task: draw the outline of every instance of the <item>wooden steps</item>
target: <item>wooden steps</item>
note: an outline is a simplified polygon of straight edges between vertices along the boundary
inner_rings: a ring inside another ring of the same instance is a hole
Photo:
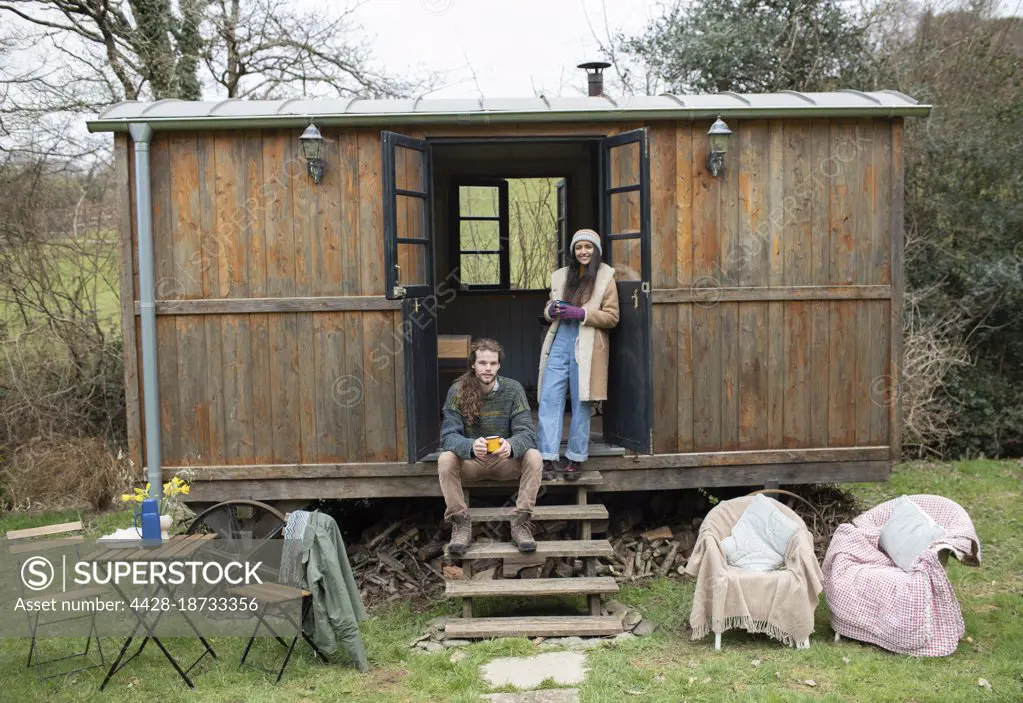
[[[593,521],[607,521],[608,513],[604,505],[588,505],[588,491],[604,482],[599,472],[586,471],[575,481],[555,480],[541,482],[545,486],[562,486],[575,489],[576,505],[536,506],[532,517],[534,521],[566,520],[578,523],[578,540],[537,540],[535,552],[522,554],[514,544],[497,542],[475,543],[460,557],[466,580],[446,581],[446,595],[451,598],[462,598],[463,618],[447,620],[445,635],[450,638],[475,638],[529,636],[602,636],[620,633],[623,627],[619,618],[601,616],[600,595],[619,592],[618,585],[612,577],[595,577],[597,558],[613,556],[613,549],[609,541],[591,539]],[[537,617],[473,618],[473,599],[477,597],[539,597],[557,595],[587,595],[588,614]],[[519,560],[524,557],[536,559],[541,564],[548,558],[583,559],[585,566],[583,575],[567,578],[471,580],[473,561],[487,559]],[[471,520],[476,523],[510,520],[514,509],[508,506],[497,508],[471,508],[469,489],[496,488],[515,491],[519,481],[509,482],[487,482],[463,485]]]
[[[609,557],[613,555],[613,548],[608,540],[551,540],[549,541],[538,541],[536,551],[528,554],[539,558],[554,557],[571,557],[575,558],[590,557]],[[515,557],[523,556],[516,546],[510,543],[485,543],[471,545],[467,551],[461,558],[470,560]]]
[[[623,632],[621,619],[616,616],[549,616],[539,617],[480,618],[468,619],[448,619],[444,634],[450,638],[529,637],[583,636],[608,636]]]
[[[534,596],[588,594],[602,594],[617,593],[620,588],[613,577],[577,577],[571,578],[521,579],[503,579],[479,581],[446,581],[446,595],[451,597],[520,596]]]
[[[578,520],[608,520],[608,513],[604,505],[557,505],[537,506],[534,510],[532,517],[533,522],[541,521]],[[473,522],[508,521],[514,516],[514,506],[504,508],[476,508],[470,509],[470,517]]]

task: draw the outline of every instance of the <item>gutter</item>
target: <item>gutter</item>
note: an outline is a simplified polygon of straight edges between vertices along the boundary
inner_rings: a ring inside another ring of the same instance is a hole
[[[162,495],[161,446],[160,442],[159,397],[157,373],[156,322],[154,292],[153,216],[149,146],[154,131],[148,123],[125,124],[134,143],[136,208],[138,239],[139,283],[139,303],[141,315],[141,348],[144,398],[143,419],[145,430],[147,479],[150,485],[150,497],[160,499]]]
[[[146,117],[146,125],[156,131],[212,130],[259,128],[283,128],[304,129],[312,119],[319,127],[417,124],[474,126],[507,123],[559,123],[673,120],[712,120],[720,115],[723,119],[764,119],[870,117],[887,118],[929,116],[932,105],[915,105],[893,106],[875,105],[861,107],[827,108],[809,106],[760,108],[746,107],[725,108],[613,109],[566,111],[540,111],[384,113],[351,114],[347,113],[236,116],[226,117],[208,116],[186,117]],[[130,118],[100,119],[86,122],[89,132],[129,132]]]

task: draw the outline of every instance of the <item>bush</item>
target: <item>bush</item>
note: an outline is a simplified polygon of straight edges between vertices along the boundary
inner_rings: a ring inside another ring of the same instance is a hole
[[[62,510],[73,508],[88,508],[96,512],[110,509],[119,495],[135,482],[139,473],[126,456],[113,450],[103,439],[92,437],[56,437],[47,439],[37,438],[18,447],[2,471],[2,481],[6,491],[4,509],[29,509]]]

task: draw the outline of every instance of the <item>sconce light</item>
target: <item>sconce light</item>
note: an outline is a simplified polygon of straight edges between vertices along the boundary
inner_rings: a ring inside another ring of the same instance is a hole
[[[308,172],[316,185],[321,182],[324,172],[325,164],[323,158],[326,140],[314,124],[310,123],[299,138],[301,143],[303,156],[307,163]]]
[[[724,164],[724,157],[727,151],[728,145],[728,139],[732,132],[724,121],[719,116],[712,125],[708,132],[710,144],[710,149],[707,158],[707,168],[713,176],[717,177],[723,168]]]

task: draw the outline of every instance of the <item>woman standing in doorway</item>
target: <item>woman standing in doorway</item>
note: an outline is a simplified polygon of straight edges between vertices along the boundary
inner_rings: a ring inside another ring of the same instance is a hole
[[[609,351],[608,330],[618,324],[619,308],[613,268],[601,261],[602,250],[600,236],[590,228],[576,231],[570,243],[570,264],[552,273],[550,299],[544,311],[545,318],[552,323],[545,338],[540,359],[538,387],[538,445],[543,461],[543,477],[549,479],[560,473],[568,480],[578,480],[582,469],[581,465],[588,457],[591,401],[606,400]],[[571,392],[571,417],[565,467],[561,468],[559,459],[566,391]]]

